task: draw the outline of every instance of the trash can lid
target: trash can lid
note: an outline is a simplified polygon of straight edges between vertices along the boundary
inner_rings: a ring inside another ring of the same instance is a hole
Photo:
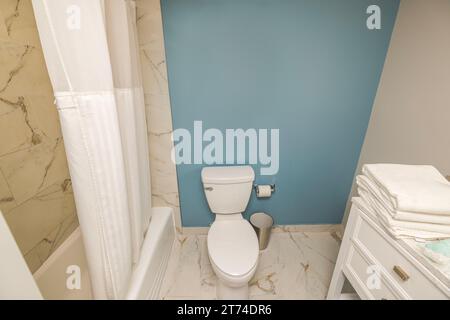
[[[259,212],[252,214],[250,217],[250,221],[252,225],[258,228],[271,228],[273,225],[274,221],[273,219],[270,215],[263,212]]]

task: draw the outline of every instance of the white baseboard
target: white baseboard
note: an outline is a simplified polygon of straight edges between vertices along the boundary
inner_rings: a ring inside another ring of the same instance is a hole
[[[275,225],[271,231],[275,233],[284,232],[338,232],[342,233],[343,232],[341,224],[319,224],[315,225]],[[207,235],[208,233],[209,227],[183,227],[180,232],[184,235]]]

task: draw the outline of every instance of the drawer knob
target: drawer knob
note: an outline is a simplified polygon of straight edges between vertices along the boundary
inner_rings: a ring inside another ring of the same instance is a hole
[[[393,267],[393,271],[399,276],[402,281],[406,281],[410,278],[408,274],[399,266],[398,267],[397,265]]]

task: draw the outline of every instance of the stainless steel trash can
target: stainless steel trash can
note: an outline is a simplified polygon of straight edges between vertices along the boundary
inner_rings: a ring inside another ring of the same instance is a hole
[[[259,244],[259,250],[263,250],[267,248],[270,238],[271,230],[274,222],[271,216],[263,212],[258,212],[250,215],[250,222],[254,229],[257,235]]]

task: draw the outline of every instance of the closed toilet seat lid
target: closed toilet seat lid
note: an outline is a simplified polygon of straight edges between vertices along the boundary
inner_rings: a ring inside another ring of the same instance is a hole
[[[253,228],[247,220],[243,219],[241,220],[217,221],[212,224],[208,233],[208,237],[207,242],[209,255],[213,263],[223,272],[232,276],[243,276],[252,270],[256,265],[258,259],[259,251],[257,236]]]

